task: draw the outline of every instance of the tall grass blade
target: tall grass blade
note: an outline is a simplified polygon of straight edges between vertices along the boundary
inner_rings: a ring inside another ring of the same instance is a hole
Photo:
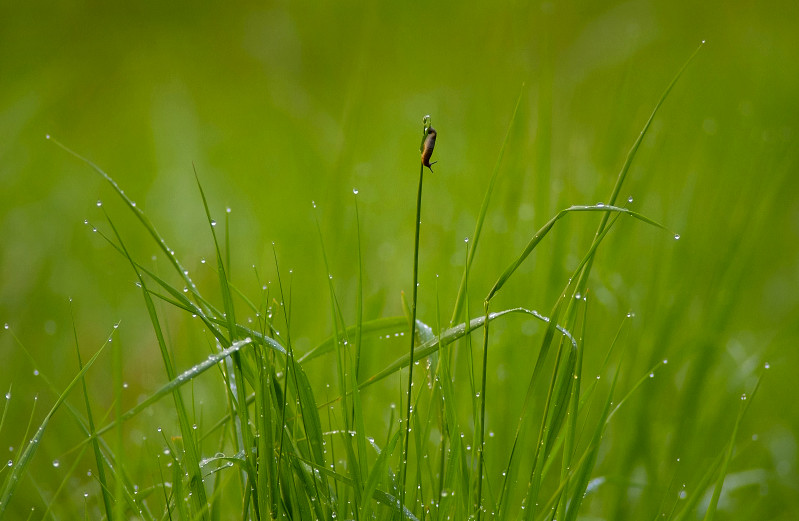
[[[704,39],[685,62],[675,75],[662,94],[628,153],[624,163],[619,173],[615,184],[611,192],[608,204],[614,205],[617,199],[630,168],[640,146],[649,129],[651,124],[662,105],[679,79],[705,43]],[[584,292],[593,261],[592,259],[587,265],[585,270],[581,273],[575,290],[579,292]],[[603,232],[607,224],[609,214],[604,214],[596,231],[597,238]]]
[[[203,520],[207,519],[208,512],[206,494],[199,468],[199,452],[194,440],[194,436],[182,396],[176,387],[172,392],[181,433],[184,443],[186,470],[188,474],[189,486],[193,505]],[[147,290],[146,283],[140,272],[136,269],[136,265],[124,244],[112,221],[106,213],[107,219],[126,257],[133,268],[141,287],[150,320],[154,330],[162,356],[162,360],[169,379],[173,380],[176,376],[171,359],[152,298]],[[121,416],[118,421],[122,421]]]
[[[106,478],[104,461],[102,456],[99,442],[96,436],[96,431],[85,378],[81,380],[83,394],[87,412],[87,418],[90,436],[96,464],[97,468],[97,476],[100,486],[101,493],[106,516],[109,521],[113,520],[111,501],[108,485]],[[83,368],[80,352],[78,335],[74,317],[74,313],[70,302],[70,308],[75,346],[79,369]]]
[[[466,288],[468,276],[474,256],[476,252],[490,201],[496,180],[498,176],[507,143],[508,143],[512,128],[514,126],[525,88],[524,83],[521,88],[504,138],[480,208],[472,238],[472,246],[467,258],[461,282],[458,291],[450,324],[452,326],[460,321],[463,309]]]

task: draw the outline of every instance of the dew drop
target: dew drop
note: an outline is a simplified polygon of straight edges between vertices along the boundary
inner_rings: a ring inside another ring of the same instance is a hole
[[[233,210],[229,207],[226,208],[226,213],[230,214],[232,211]]]
[[[45,137],[47,140],[51,139],[51,136],[48,134],[47,133]]]
[[[769,361],[768,363],[767,361],[764,365],[765,370],[766,369],[769,369],[770,367]]]
[[[56,459],[57,460],[53,460],[52,465],[55,469],[56,468],[60,467],[60,461]]]
[[[654,378],[655,374],[654,376],[654,373],[650,373],[649,376],[650,378]]]
[[[359,191],[357,188],[353,188],[353,194],[357,195],[359,192]]]
[[[9,324],[7,323],[4,324],[4,329],[7,330],[9,329]]]
[[[629,202],[627,203],[632,203],[634,199],[633,200],[633,196],[629,196],[627,200]]]
[[[38,376],[39,374],[39,373],[38,369],[34,369],[33,374],[34,376]]]
[[[211,226],[215,227],[217,224],[218,223],[214,220],[211,220]]]
[[[680,234],[675,234],[674,237],[675,240],[679,240],[681,238]]]
[[[100,200],[98,200],[96,204],[97,207],[101,207],[102,205],[102,201]]]

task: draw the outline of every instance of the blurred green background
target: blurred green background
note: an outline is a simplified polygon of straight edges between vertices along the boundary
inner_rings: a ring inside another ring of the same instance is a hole
[[[42,375],[62,389],[77,371],[69,299],[84,357],[97,349],[119,320],[130,404],[166,381],[145,309],[128,263],[83,222],[109,229],[95,203],[101,199],[136,257],[143,262],[158,253],[155,245],[98,175],[44,138],[48,133],[107,170],[149,216],[203,289],[216,295],[214,252],[191,167],[195,166],[217,221],[229,210],[234,283],[253,298],[264,281],[274,281],[273,241],[284,277],[292,269],[292,334],[298,351],[306,351],[332,334],[325,271],[314,221],[318,217],[340,303],[353,322],[357,271],[357,247],[353,187],[358,189],[367,319],[401,314],[400,292],[411,286],[413,221],[422,115],[429,114],[438,133],[435,174],[426,176],[420,261],[420,319],[435,325],[436,293],[447,322],[460,280],[465,248],[520,90],[523,94],[469,284],[472,315],[479,314],[484,294],[533,234],[558,208],[606,201],[629,148],[669,80],[703,39],[708,41],[659,112],[630,172],[620,200],[680,234],[680,239],[636,221],[622,220],[602,246],[591,277],[585,371],[594,375],[627,313],[622,386],[628,387],[661,358],[670,363],[614,417],[595,474],[606,479],[583,512],[601,519],[651,519],[670,486],[694,481],[729,436],[742,392],[750,392],[765,363],[771,367],[741,429],[720,518],[793,519],[799,514],[797,461],[799,336],[799,191],[797,155],[799,16],[794,2],[712,2],[465,2],[209,3],[5,2],[0,5],[0,324],[0,388],[13,388],[0,450],[14,457],[37,394],[36,424],[53,402]],[[560,223],[493,304],[495,310],[520,305],[547,313],[588,245],[600,217],[579,213]],[[501,455],[512,434],[542,328],[514,318],[498,324],[490,363],[488,424]],[[65,419],[37,453],[37,469],[15,496],[16,512],[41,511],[62,479],[52,460],[71,462],[79,437],[73,423]],[[184,317],[166,310],[175,357],[181,369],[205,357],[209,341]],[[387,344],[366,354],[369,374],[401,355],[406,343]],[[108,356],[89,379],[96,396],[112,398]],[[80,506],[93,481],[80,469],[62,500]],[[144,420],[129,434],[132,440],[153,428]],[[327,368],[315,362],[321,381]],[[14,336],[36,360],[27,358]]]

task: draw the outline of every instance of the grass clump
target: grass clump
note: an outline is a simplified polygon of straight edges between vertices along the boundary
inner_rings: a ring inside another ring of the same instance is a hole
[[[99,232],[133,269],[161,355],[167,382],[126,411],[122,409],[123,352],[118,342],[114,347],[113,379],[115,397],[112,418],[97,422],[85,381],[102,348],[84,365],[78,356],[78,373],[63,391],[39,428],[5,473],[0,500],[0,519],[5,515],[22,478],[47,429],[49,420],[74,389],[82,388],[85,410],[67,407],[85,436],[75,451],[93,453],[101,516],[109,520],[134,516],[144,519],[369,519],[450,520],[475,519],[576,520],[585,502],[607,479],[594,475],[604,437],[616,412],[664,362],[658,362],[621,394],[619,387],[626,345],[619,335],[610,342],[601,368],[612,376],[609,383],[586,377],[583,369],[590,290],[589,277],[599,247],[620,219],[628,217],[663,230],[665,226],[617,202],[635,155],[659,109],[685,66],[666,88],[629,152],[606,203],[570,206],[558,212],[534,233],[517,257],[500,273],[482,301],[482,312],[473,317],[469,310],[470,275],[505,148],[518,113],[520,95],[476,220],[449,324],[442,325],[439,295],[434,318],[423,320],[417,315],[419,250],[424,159],[420,171],[416,210],[412,292],[406,315],[364,321],[360,225],[355,201],[358,230],[356,310],[343,309],[330,273],[322,228],[316,222],[325,266],[332,331],[329,339],[300,355],[293,344],[291,272],[281,271],[276,247],[273,251],[276,285],[261,284],[259,299],[251,299],[232,282],[229,219],[225,214],[223,241],[199,177],[195,174],[216,259],[217,303],[201,291],[150,219],[103,169],[79,156],[106,180],[159,247],[178,283],[149,268],[127,246],[113,218],[102,208],[109,232]],[[496,295],[513,283],[517,271],[563,218],[580,218],[587,214],[600,214],[597,230],[548,315],[523,307],[493,310]],[[508,432],[509,444],[487,446],[488,397],[498,397],[502,391],[488,383],[493,325],[513,317],[540,322],[544,330],[535,357],[531,356],[526,391],[515,425],[495,426]],[[133,485],[127,470],[135,463],[128,458],[122,434],[127,422],[164,401],[177,422],[177,436],[162,434],[163,452],[146,465],[155,477],[145,490]],[[664,497],[663,519],[688,519],[710,486],[714,492],[704,511],[706,520],[714,516],[735,445],[737,430],[750,399],[741,408],[724,449],[681,504]],[[179,372],[164,320],[164,308],[190,314],[211,346],[207,359]],[[201,375],[216,373],[215,392],[224,397],[225,409],[209,426],[199,421],[193,397]],[[379,338],[407,334],[410,346],[407,353],[370,375],[365,369],[364,354],[377,348]],[[315,360],[326,361],[335,392],[310,376],[306,365]],[[241,320],[243,309],[257,317],[253,324]],[[384,393],[394,385],[399,408]],[[475,357],[472,337],[482,339]],[[426,117],[424,136],[432,129]]]

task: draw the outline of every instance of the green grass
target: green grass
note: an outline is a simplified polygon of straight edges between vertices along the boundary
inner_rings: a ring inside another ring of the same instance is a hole
[[[430,3],[193,5],[191,10],[146,2],[130,6],[8,4],[0,20],[0,385],[9,396],[0,403],[0,500],[3,519],[260,519],[292,514],[292,519],[422,519],[793,520],[799,517],[799,409],[791,405],[799,362],[799,243],[797,239],[798,77],[790,64],[799,44],[793,3],[744,4],[634,1],[590,3]],[[430,113],[438,133],[434,173],[424,172],[422,204],[417,206],[420,116]],[[48,132],[112,175],[116,184],[42,137]],[[661,104],[663,90],[701,40],[708,40]]]
[[[37,481],[28,464],[53,435],[50,420],[63,404],[80,430],[68,452],[75,462],[53,496],[42,492],[46,516],[161,519],[478,519],[574,520],[582,516],[614,517],[634,493],[639,510],[651,519],[714,519],[731,465],[747,450],[738,434],[757,387],[747,392],[733,423],[725,422],[706,455],[682,468],[673,458],[652,456],[646,461],[670,480],[639,478],[634,434],[618,418],[656,417],[666,396],[646,389],[675,363],[651,359],[643,372],[632,363],[638,342],[629,334],[631,313],[615,320],[619,331],[612,338],[594,334],[590,317],[598,304],[592,294],[591,271],[611,235],[621,235],[612,247],[624,249],[623,221],[640,221],[659,242],[673,241],[677,235],[643,214],[617,203],[641,143],[685,65],[666,89],[631,148],[606,203],[569,206],[544,223],[505,270],[497,273],[476,315],[471,307],[475,261],[505,149],[514,129],[522,96],[517,101],[467,247],[452,311],[442,310],[440,302],[452,300],[435,289],[435,313],[421,318],[417,313],[423,175],[419,177],[412,296],[405,316],[364,319],[362,241],[355,194],[356,248],[344,252],[357,267],[352,289],[336,284],[325,243],[338,243],[316,222],[327,281],[326,292],[332,328],[329,339],[300,354],[291,340],[306,326],[292,321],[292,310],[304,305],[293,294],[293,272],[280,267],[277,247],[273,245],[274,266],[255,270],[260,289],[238,288],[231,274],[236,254],[226,211],[223,235],[211,209],[216,203],[195,174],[215,259],[217,288],[213,297],[203,291],[147,215],[103,169],[56,142],[98,172],[111,186],[167,261],[167,274],[148,268],[140,252],[129,249],[115,217],[98,202],[106,223],[94,228],[133,270],[158,347],[165,378],[159,388],[140,397],[137,405],[123,409],[127,345],[112,343],[112,407],[97,424],[94,407],[106,397],[91,394],[86,383],[103,347],[84,365],[80,357],[81,332],[75,327],[76,375],[63,390],[46,380],[57,400],[30,440],[27,430],[19,442],[20,449],[3,472],[0,518],[17,515],[16,494],[22,483],[35,487]],[[548,315],[520,307],[501,308],[495,296],[524,287],[518,274],[563,220],[580,220],[597,214],[601,217],[591,243],[581,251],[559,253],[578,257]],[[511,422],[491,419],[491,408],[502,401],[504,390],[489,373],[499,343],[529,350],[525,366],[513,371],[513,387],[524,390],[522,400],[506,410]],[[62,504],[59,496],[85,457],[95,480],[84,504]],[[365,360],[389,338],[403,336],[411,342],[408,353],[370,373]],[[142,422],[159,433],[135,459],[129,451],[131,423],[159,406],[158,419]],[[199,344],[172,341],[168,323],[185,319]],[[207,359],[180,370],[176,352],[208,350]],[[535,347],[518,332],[519,320],[540,324]],[[197,409],[196,395],[215,396],[221,406],[212,412]],[[586,371],[588,351],[602,359],[597,376]],[[341,291],[356,295],[354,310],[341,305]],[[83,408],[69,405],[73,390],[83,389]],[[685,400],[696,388],[696,376],[681,391]],[[258,272],[273,272],[274,283],[261,284]],[[622,446],[607,439],[621,429]],[[612,457],[626,463],[616,469],[607,466]],[[10,402],[6,400],[0,427],[1,435]],[[17,346],[32,358],[21,340]],[[453,317],[443,326],[442,314]],[[327,370],[312,367],[318,360]]]

